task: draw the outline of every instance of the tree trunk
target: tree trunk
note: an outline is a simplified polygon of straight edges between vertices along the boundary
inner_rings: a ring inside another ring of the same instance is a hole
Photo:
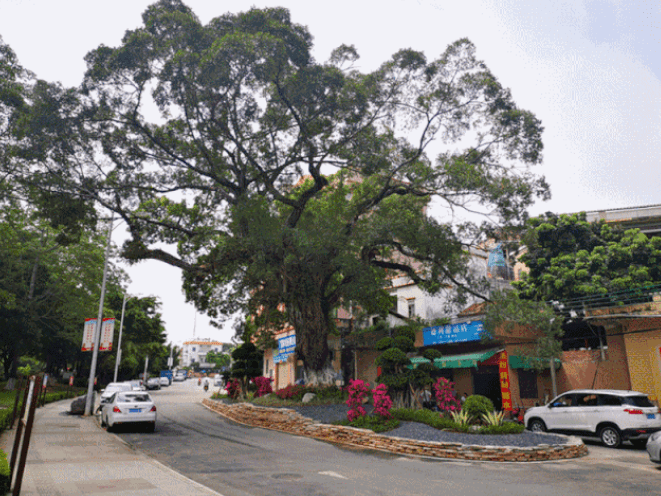
[[[330,330],[327,312],[321,298],[318,294],[317,298],[309,297],[302,301],[298,301],[291,312],[294,327],[296,331],[296,352],[298,359],[303,361],[306,383],[314,385],[333,385],[336,374],[329,359],[328,338]]]

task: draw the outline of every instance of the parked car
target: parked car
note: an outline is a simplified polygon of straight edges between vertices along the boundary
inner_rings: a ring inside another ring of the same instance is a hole
[[[646,447],[650,460],[655,463],[661,464],[661,431],[655,433],[650,436],[647,442]]]
[[[170,385],[170,381],[168,377],[164,376],[163,376],[159,378],[160,386],[163,387],[167,387]]]
[[[146,389],[141,380],[133,380],[129,381],[125,381],[130,384],[133,391],[145,391]]]
[[[107,426],[109,431],[119,424],[137,423],[145,424],[150,432],[154,432],[157,415],[157,409],[150,395],[146,392],[117,392],[111,398],[103,407],[101,417],[101,426]]]
[[[606,446],[616,448],[624,441],[630,441],[635,447],[645,447],[648,438],[654,433],[661,430],[661,412],[649,399],[646,394],[634,391],[581,389],[569,391],[560,395],[544,406],[530,408],[524,415],[525,427],[534,432],[554,431],[585,437],[599,437]]]
[[[218,386],[222,387],[223,383],[223,380],[222,375],[218,374],[217,373],[214,377],[214,386]]]
[[[124,382],[117,382],[115,383],[110,383],[101,391],[100,400],[100,405],[98,410],[102,408],[103,404],[107,403],[114,393],[121,391],[131,391],[132,387],[130,383]]]
[[[184,373],[176,372],[173,377],[173,381],[184,381],[187,377],[185,371]]]
[[[160,378],[155,377],[147,379],[146,388],[149,390],[160,390],[161,388]]]

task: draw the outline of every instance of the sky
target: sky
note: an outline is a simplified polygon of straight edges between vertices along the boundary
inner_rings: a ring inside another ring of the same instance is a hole
[[[364,71],[373,70],[402,47],[423,51],[430,58],[436,58],[455,40],[466,37],[476,45],[478,58],[485,62],[521,108],[532,111],[543,122],[544,161],[534,171],[545,176],[551,187],[552,200],[534,205],[529,211],[533,216],[547,211],[563,213],[661,204],[658,174],[661,154],[661,3],[657,0],[537,0],[529,3],[518,0],[336,0],[332,2],[297,1],[189,0],[185,2],[204,23],[227,12],[241,12],[253,7],[288,7],[294,22],[306,25],[314,38],[314,58],[323,62],[339,44],[354,44],[360,56],[358,67]],[[61,82],[64,86],[78,86],[85,70],[84,55],[101,44],[118,46],[125,31],[141,26],[141,14],[152,1],[136,0],[114,0],[110,2],[83,0],[0,0],[0,37],[15,50],[21,64],[42,79]],[[169,341],[179,344],[193,337],[229,342],[234,334],[230,324],[219,330],[209,325],[209,320],[184,301],[179,270],[152,260],[126,268],[132,280],[128,294],[158,296]],[[114,230],[113,241],[120,245],[125,235],[120,225]]]

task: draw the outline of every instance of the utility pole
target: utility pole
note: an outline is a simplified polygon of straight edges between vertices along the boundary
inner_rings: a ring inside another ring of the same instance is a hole
[[[114,211],[110,219],[105,256],[101,292],[98,313],[94,334],[92,352],[92,360],[90,370],[84,415],[88,416],[91,414],[93,405],[93,390],[96,373],[99,343],[102,325],[103,309],[107,276],[108,263],[114,219]]]
[[[146,387],[147,377],[147,372],[148,368],[149,356],[145,357],[145,364],[143,376],[143,381]]]
[[[124,293],[122,308],[120,323],[120,329],[118,341],[117,353],[114,374],[113,382],[117,382],[118,370],[119,363],[121,362],[121,357],[122,351],[121,347],[122,339],[123,321],[124,317],[126,302],[134,297],[133,295],[127,299],[127,295]]]

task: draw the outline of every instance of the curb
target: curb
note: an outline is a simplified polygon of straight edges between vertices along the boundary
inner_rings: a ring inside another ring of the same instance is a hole
[[[369,430],[345,426],[321,424],[302,416],[291,409],[277,409],[244,403],[229,405],[216,401],[205,399],[201,402],[205,407],[233,421],[246,426],[257,427],[349,446],[415,457],[437,459],[508,463],[552,462],[584,457],[589,453],[586,445],[578,438],[567,435],[568,443],[560,445],[539,445],[532,447],[492,446],[465,445],[460,443],[444,442],[420,441],[377,434]]]

